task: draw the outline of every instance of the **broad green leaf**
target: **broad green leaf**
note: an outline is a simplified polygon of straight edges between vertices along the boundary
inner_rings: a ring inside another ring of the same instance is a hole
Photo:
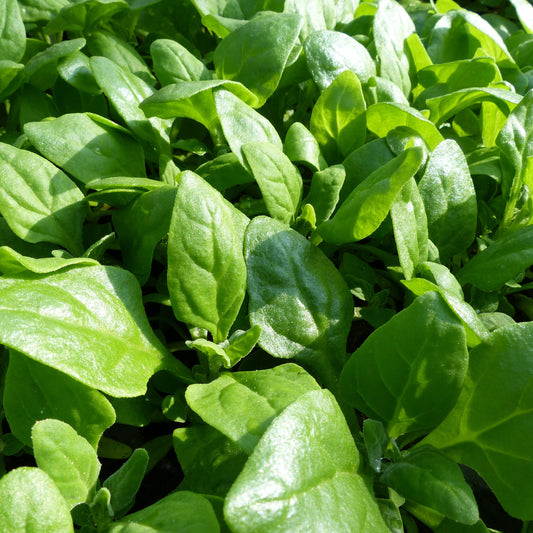
[[[208,500],[201,495],[185,491],[178,491],[168,495],[148,507],[127,516],[112,524],[109,529],[108,533],[131,533],[135,532],[166,533],[172,531],[187,531],[187,533],[219,533],[220,527],[212,507]]]
[[[363,435],[365,447],[368,455],[369,464],[376,473],[380,472],[382,468],[382,460],[385,454],[386,449],[389,443],[390,439],[386,432],[382,423],[378,421],[367,418],[363,423]]]
[[[115,35],[109,32],[100,30],[91,32],[87,38],[87,46],[92,56],[101,56],[109,59],[119,66],[137,76],[150,86],[155,85],[155,79],[150,70],[142,58],[134,48]]]
[[[214,51],[213,60],[217,78],[241,82],[258,97],[258,107],[262,106],[277,88],[290,54],[297,40],[302,24],[302,18],[294,14],[288,14],[270,13],[253,19],[230,33],[227,37],[223,39]]]
[[[73,258],[54,257],[44,258],[35,258],[28,256],[24,256],[7,246],[0,246],[0,273],[7,275],[11,275],[26,271],[28,271],[40,274],[44,274],[53,272],[74,266],[77,267],[98,265],[99,264],[96,260],[85,257]]]
[[[78,504],[86,501],[93,493],[101,468],[95,449],[69,425],[58,420],[47,419],[37,422],[32,429],[32,441],[34,454],[38,467],[50,476],[66,501],[70,509]]]
[[[385,324],[374,331],[356,351],[343,369],[340,380],[341,392],[349,403],[370,417],[385,422],[389,435],[395,437],[408,432],[435,428],[454,406],[462,386],[468,362],[465,331],[461,323],[439,294],[431,292],[418,297],[413,304],[394,316]]]
[[[58,73],[65,81],[80,91],[86,92],[93,95],[99,94],[102,92],[95,79],[90,66],[90,61],[88,57],[81,52],[75,52],[61,60],[58,64]]]
[[[61,10],[61,8],[69,4],[68,0],[20,0],[19,4],[21,8],[23,16],[23,20],[26,22],[37,22],[50,19]]]
[[[169,229],[168,255],[169,259],[168,286],[175,315],[180,320],[195,327],[202,327],[210,331],[216,344],[225,339],[239,311],[245,294],[246,272],[242,249],[243,235],[248,219],[223,198],[221,194],[192,172],[183,172]]]
[[[405,279],[410,279],[419,263],[428,260],[428,231],[426,215],[422,198],[415,180],[412,177],[402,189],[391,206],[391,215],[398,254]]]
[[[31,446],[31,429],[35,422],[49,418],[61,420],[71,426],[95,448],[104,431],[115,422],[115,414],[112,406],[103,394],[73,379],[64,373],[44,365],[12,350],[10,353],[3,402],[6,417],[12,431],[16,437],[27,445]]]
[[[170,225],[170,221],[177,191],[175,187],[164,186],[144,193],[131,203],[121,209],[114,212],[112,220],[119,239],[124,266],[134,273],[141,285],[145,284],[149,277],[152,264],[152,259],[155,247],[168,233]]]
[[[518,17],[522,25],[527,33],[533,33],[533,6],[526,0],[510,0],[511,4],[515,7]]]
[[[312,178],[309,193],[304,202],[312,205],[314,209],[316,217],[316,223],[319,224],[327,220],[333,213],[339,201],[340,192],[345,181],[345,171],[343,165],[335,165],[315,173]]]
[[[269,213],[272,217],[284,223],[289,224],[294,220],[301,200],[303,184],[301,176],[285,154],[272,143],[262,143],[246,143],[241,146],[241,151],[244,163],[257,181]]]
[[[23,274],[0,278],[0,342],[89,386],[116,397],[131,397],[145,394],[147,380],[157,371],[166,369],[187,380],[189,375],[188,369],[170,355],[152,331],[144,313],[139,286],[132,274],[120,268],[93,266],[47,275]]]
[[[405,39],[415,31],[414,23],[401,5],[393,0],[380,0],[373,24],[373,33],[380,66],[380,75],[389,80],[399,87],[405,96],[409,95],[411,88],[411,83],[409,75],[409,59],[405,51]]]
[[[97,115],[86,113],[73,113],[51,120],[27,123],[23,128],[30,141],[44,156],[83,183],[96,179],[121,176],[146,177],[144,156],[140,145],[125,130],[114,123]]]
[[[26,33],[19,6],[16,0],[3,0],[0,6],[0,57],[4,60],[12,61],[16,63],[20,61],[23,57],[26,45]]]
[[[66,175],[45,159],[31,152],[0,143],[0,212],[16,235],[29,242],[51,242],[62,245],[74,254],[82,254],[81,234],[86,208],[81,191],[77,187]]]
[[[353,17],[355,10],[355,6],[353,0],[339,3],[334,0],[285,0],[283,10],[286,13],[295,13],[301,15],[304,19],[302,28],[300,34],[300,39],[305,39],[313,33],[324,30],[333,30],[338,22],[349,22]],[[345,13],[340,12],[341,8]]]
[[[111,494],[111,503],[114,513],[118,514],[128,510],[134,502],[136,494],[144,477],[148,463],[149,457],[145,449],[140,448],[135,450],[125,463],[115,472],[104,481],[103,486],[109,490]]]
[[[251,456],[227,496],[224,508],[224,515],[232,531],[236,533],[270,533],[301,530],[311,532],[332,531],[354,532],[367,531],[383,533],[389,531],[382,519],[374,497],[369,490],[364,478],[358,474],[359,455],[343,415],[332,394],[326,390],[307,392],[284,410],[272,423],[255,448]]]
[[[416,109],[395,103],[385,102],[370,105],[366,112],[367,122],[368,129],[380,137],[385,137],[388,132],[400,126],[406,126],[417,132],[432,151],[444,139],[440,132],[432,122],[426,118]]]
[[[375,64],[366,48],[355,39],[341,32],[324,30],[312,33],[304,43],[304,47],[307,63],[313,79],[321,91],[325,90],[334,80],[338,75],[347,70],[351,70],[363,84],[376,75]]]
[[[245,253],[248,276],[249,312],[251,325],[260,325],[262,330],[259,345],[274,357],[293,358],[305,367],[313,369],[325,383],[333,387],[345,359],[345,345],[352,318],[353,304],[348,287],[332,263],[304,237],[280,223],[267,217],[257,217],[249,224],[245,237]]]
[[[424,175],[419,184],[420,194],[424,202],[428,225],[429,237],[438,248],[440,257],[443,261],[455,254],[462,252],[471,244],[475,237],[477,220],[477,207],[476,194],[465,156],[458,144],[452,140],[446,140],[439,144],[434,150],[429,159]]]
[[[198,80],[200,81],[180,82],[164,87],[142,103],[140,108],[149,116],[157,116],[169,119],[180,117],[190,118],[204,125],[210,132],[216,143],[221,141],[217,138],[221,127],[213,97],[213,88],[222,87],[233,93],[251,106],[256,106],[258,100],[245,86],[237,82],[222,80]]]
[[[196,173],[206,180],[212,186],[216,189],[222,192],[227,189],[236,185],[241,185],[253,182],[254,180],[253,176],[244,168],[235,154],[230,152],[219,156],[196,168]]]
[[[3,100],[17,90],[22,83],[22,73],[24,65],[14,62],[6,60],[0,60],[0,99]]]
[[[223,129],[224,135],[232,151],[239,159],[243,164],[243,156],[241,152],[242,145],[252,142],[269,142],[281,150],[283,148],[281,140],[275,128],[268,120],[253,109],[239,98],[227,90],[219,89],[214,94],[216,110]]]
[[[210,79],[211,75],[204,63],[176,41],[169,39],[157,39],[150,45],[150,51],[152,58],[154,71],[162,86],[173,84],[182,81],[195,81],[199,80]]]
[[[529,322],[496,329],[481,345],[471,350],[469,367],[463,388],[455,406],[444,421],[421,442],[439,448],[457,462],[467,465],[477,471],[488,484],[507,513],[522,520],[531,520],[533,516],[532,506],[533,488],[530,481],[533,474],[533,454],[529,443],[533,437],[532,426],[530,422],[533,409],[533,400],[531,384],[533,380],[533,342],[533,324]]]
[[[310,131],[317,140],[326,159],[331,163],[339,162],[364,143],[366,135],[366,118],[364,112],[366,107],[360,82],[356,75],[351,71],[344,71],[325,89],[317,100],[313,108],[310,121]]]
[[[442,125],[448,119],[462,110],[483,102],[491,102],[497,105],[500,110],[506,115],[522,100],[521,96],[508,90],[494,87],[482,87],[480,88],[468,88],[445,94],[445,95],[427,99],[425,104],[430,110],[430,120],[438,126]]]
[[[471,488],[466,482],[458,465],[448,457],[434,448],[423,446],[406,453],[400,461],[390,464],[380,477],[380,481],[390,486],[402,496],[434,510],[451,519],[464,524],[473,525],[480,519],[476,501]]]
[[[224,497],[242,469],[248,457],[239,445],[209,425],[205,424],[178,428],[173,432],[173,442],[177,457],[184,474],[184,481],[179,485],[181,489],[194,491],[203,494],[210,494]]]
[[[72,520],[66,502],[50,477],[40,469],[31,467],[21,467],[11,471],[0,479],[0,500],[2,504],[0,508],[0,533],[74,533]]]
[[[335,216],[318,227],[318,232],[325,241],[338,245],[359,240],[369,236],[376,230],[386,217],[396,197],[403,187],[416,173],[422,163],[423,151],[419,146],[407,150],[375,171],[356,187],[340,207]]]
[[[441,264],[428,261],[426,261],[419,264],[416,269],[418,275],[427,280],[437,285],[450,294],[460,299],[464,299],[464,294],[461,285],[447,267]]]
[[[148,119],[140,107],[141,102],[153,94],[155,90],[140,78],[105,57],[96,56],[90,58],[90,66],[94,74],[96,81],[119,114],[136,137],[149,145],[147,155],[158,161],[158,148],[167,147],[169,142],[168,133],[171,123],[162,119],[155,117]]]
[[[293,163],[300,163],[305,164],[310,167],[313,171],[317,171],[322,170],[328,166],[322,155],[319,144],[316,139],[306,127],[301,122],[294,122],[289,128],[286,135],[283,147],[284,152]]]
[[[320,388],[315,380],[299,366],[292,364],[287,364],[270,369],[245,372],[226,373],[208,384],[197,384],[187,387],[186,399],[191,408],[207,423],[234,441],[247,453],[251,454],[259,440],[274,418],[285,408],[305,393]]]
[[[474,256],[457,275],[458,279],[463,285],[469,283],[487,292],[496,290],[503,286],[506,282],[511,281],[533,264],[533,226],[528,226],[506,234],[485,249]]]

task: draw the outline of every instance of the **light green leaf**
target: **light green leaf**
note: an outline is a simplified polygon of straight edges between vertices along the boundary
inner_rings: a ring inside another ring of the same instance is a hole
[[[260,325],[262,330],[259,345],[274,357],[295,359],[305,367],[313,369],[325,383],[333,387],[336,382],[338,373],[344,362],[346,341],[353,313],[353,301],[347,286],[335,267],[320,251],[301,235],[278,222],[266,217],[257,217],[249,224],[245,237],[245,252],[248,277],[248,291],[250,298],[249,314],[251,325]]]
[[[533,453],[529,444],[533,436],[533,427],[530,422],[533,410],[532,384],[533,380],[533,323],[527,322],[497,329],[480,345],[471,350],[469,367],[463,388],[454,408],[440,425],[421,442],[442,450],[453,459],[476,470],[488,484],[507,513],[524,521],[533,519],[533,511],[531,504],[533,497],[533,488],[530,481],[533,474]]]
[[[242,250],[243,235],[248,219],[201,178],[191,172],[183,172],[170,225],[168,249],[169,263],[168,286],[175,315],[180,320],[196,327],[202,327],[210,331],[216,344],[225,340],[244,299],[246,279],[245,265]]]
[[[0,533],[74,533],[72,520],[66,502],[50,477],[40,469],[29,467],[21,467],[11,471],[0,479],[0,500],[2,504],[0,508]]]
[[[434,428],[441,422],[455,404],[465,376],[468,359],[464,327],[439,294],[431,292],[419,297],[407,308],[397,314],[386,323],[374,331],[356,351],[343,369],[340,380],[341,392],[349,403],[370,417],[385,422],[388,434],[395,437],[407,432]]]
[[[141,146],[125,130],[114,123],[97,115],[89,113],[71,113],[52,120],[27,123],[23,128],[30,141],[44,156],[83,183],[87,183],[92,180],[113,177],[146,177],[145,162]]]
[[[28,151],[19,149],[7,144],[0,143],[0,211],[15,234],[28,242],[52,242],[64,246],[74,255],[81,255],[82,251],[81,234],[86,208],[81,191],[66,175],[42,157]]]
[[[95,449],[69,425],[58,420],[47,419],[37,422],[32,429],[32,441],[34,454],[38,467],[50,476],[66,501],[71,510],[75,505],[86,501],[93,493],[101,467]]]
[[[26,45],[26,33],[19,6],[16,0],[3,0],[0,6],[0,57],[4,60],[12,61],[16,63],[20,61],[23,57]]]
[[[333,213],[339,201],[340,192],[345,181],[345,168],[341,165],[335,165],[315,173],[312,178],[309,193],[304,202],[312,205],[314,209],[316,217],[316,223],[319,224],[327,220]]]
[[[428,231],[426,214],[421,196],[415,180],[412,177],[402,189],[391,206],[391,215],[398,254],[405,279],[410,279],[419,263],[428,260]]]
[[[95,448],[104,431],[115,422],[115,414],[112,406],[103,394],[71,378],[66,374],[37,362],[11,349],[10,353],[3,402],[6,418],[14,435],[26,445],[31,446],[31,429],[36,422],[48,418],[61,420],[71,426]]]
[[[423,446],[410,451],[404,455],[400,461],[390,464],[380,477],[380,481],[388,485],[404,497],[434,510],[455,521],[469,525],[475,524],[479,519],[479,514],[476,501],[471,488],[466,482],[458,465],[447,456],[435,449],[428,446]]]
[[[166,533],[170,531],[187,531],[187,533],[219,533],[220,529],[219,524],[212,507],[208,500],[201,495],[185,491],[179,491],[170,494],[152,505],[125,517],[119,521],[112,524],[108,531],[112,533],[134,533],[138,532],[155,533]]]
[[[292,223],[295,217],[301,200],[303,185],[301,176],[285,154],[281,150],[271,143],[246,143],[241,146],[243,160],[258,184],[262,194],[269,213],[272,217],[286,224]]]
[[[221,79],[231,80],[240,82],[255,94],[258,99],[257,107],[261,107],[277,88],[290,54],[295,45],[303,22],[300,16],[293,14],[268,13],[253,19],[232,32],[220,42],[214,52],[213,60],[217,77]]]
[[[510,0],[511,4],[515,7],[518,17],[522,25],[527,33],[533,33],[533,6],[526,0]]]
[[[313,78],[320,90],[324,91],[338,75],[347,70],[351,70],[362,83],[367,83],[371,77],[376,75],[375,64],[366,48],[353,38],[341,32],[324,30],[312,33],[304,44],[307,63]]]
[[[360,82],[356,75],[351,71],[344,71],[325,89],[317,100],[313,108],[310,121],[310,131],[317,140],[326,159],[331,163],[337,163],[364,143],[366,135],[366,117],[364,113],[366,106]]]
[[[320,388],[315,380],[299,366],[292,364],[285,364],[272,369],[244,372],[226,373],[208,384],[197,384],[187,387],[186,399],[191,408],[207,423],[237,443],[246,453],[251,454],[257,443],[274,418],[285,408],[305,393]]]
[[[391,0],[380,0],[373,24],[373,34],[380,65],[380,75],[389,80],[399,87],[405,96],[409,95],[411,88],[411,82],[409,76],[409,59],[404,49],[405,39],[415,32],[415,26],[405,9],[398,2]]]
[[[332,394],[326,390],[307,392],[288,407],[276,418],[255,448],[250,458],[227,496],[223,515],[234,533],[273,533],[299,530],[309,532],[340,531],[354,533],[364,531],[379,533],[388,532],[380,513],[374,496],[369,490],[365,480],[358,473],[359,455],[343,415]]]
[[[189,371],[169,354],[152,331],[144,313],[139,286],[132,274],[119,268],[95,266],[75,269],[62,273],[55,273],[46,276],[31,274],[0,278],[0,341],[7,346],[22,352],[29,357],[54,368],[87,385],[116,397],[130,397],[145,394],[147,380],[157,371],[166,369],[185,379],[189,379]]]
[[[429,159],[424,175],[419,184],[420,194],[424,202],[428,225],[429,237],[438,248],[440,259],[445,261],[454,254],[461,253],[471,244],[475,237],[477,221],[477,207],[476,194],[465,156],[458,144],[453,140],[446,140],[439,144],[434,150]]]
[[[286,135],[283,147],[284,152],[293,163],[302,163],[307,165],[314,171],[322,170],[327,167],[327,163],[322,156],[319,145],[316,139],[306,127],[301,122],[293,122],[289,128]]]
[[[376,230],[386,217],[397,195],[408,181],[415,175],[422,163],[423,157],[423,150],[419,147],[409,149],[376,170],[355,188],[341,206],[333,218],[320,225],[318,229],[319,234],[328,242],[338,245],[359,240],[369,236]]]

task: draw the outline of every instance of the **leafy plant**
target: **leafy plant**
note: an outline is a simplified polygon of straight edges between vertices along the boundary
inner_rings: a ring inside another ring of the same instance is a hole
[[[474,0],[468,3],[383,0],[79,0],[0,0],[0,497],[0,533],[183,531],[212,532],[522,532],[533,531],[533,388],[533,198],[533,8],[527,0]]]

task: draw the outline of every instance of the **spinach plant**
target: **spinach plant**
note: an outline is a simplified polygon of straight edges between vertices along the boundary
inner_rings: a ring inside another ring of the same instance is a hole
[[[468,533],[533,531],[533,206],[533,6],[526,0],[436,0],[0,0],[0,533],[263,532]]]

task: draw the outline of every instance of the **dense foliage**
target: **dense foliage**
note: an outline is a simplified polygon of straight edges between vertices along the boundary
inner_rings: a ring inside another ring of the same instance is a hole
[[[122,533],[170,532],[465,533],[533,531],[533,272],[533,8],[527,0],[480,0],[469,3],[375,0],[0,0],[0,533],[60,533],[72,531]]]

